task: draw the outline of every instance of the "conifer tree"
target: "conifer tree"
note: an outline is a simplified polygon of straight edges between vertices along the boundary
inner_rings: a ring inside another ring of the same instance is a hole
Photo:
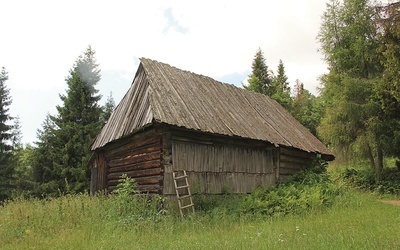
[[[107,98],[107,100],[103,108],[102,115],[103,124],[104,123],[106,123],[111,115],[115,108],[115,103],[114,99],[112,95],[112,92],[110,92],[110,94]]]
[[[90,155],[89,146],[92,141],[100,130],[102,123],[100,118],[102,110],[98,103],[101,97],[98,93],[96,86],[101,77],[95,58],[95,51],[89,46],[83,55],[79,57],[70,71],[70,75],[66,79],[68,88],[65,95],[60,95],[63,105],[57,107],[58,115],[51,117],[56,126],[56,139],[58,143],[60,159],[55,159],[54,170],[60,171],[61,178],[58,183],[60,185],[63,192],[81,192],[89,190],[90,178],[90,171],[87,165]]]
[[[277,76],[273,78],[273,79],[272,85],[273,93],[271,97],[277,101],[284,107],[288,110],[290,111],[291,106],[292,104],[292,100],[290,94],[290,87],[288,82],[288,78],[286,75],[284,66],[282,60],[280,60],[278,65]]]
[[[323,87],[321,92],[326,108],[325,114],[318,129],[319,133],[324,140],[336,148],[337,152],[349,159],[353,159],[357,156],[369,160],[371,167],[375,170],[376,181],[380,181],[380,174],[383,168],[383,143],[385,143],[383,135],[388,130],[384,128],[386,122],[382,119],[379,103],[376,99],[376,84],[382,77],[383,68],[380,59],[379,44],[376,27],[374,9],[370,1],[366,0],[347,0],[341,1],[331,0],[323,17],[322,25],[318,36],[325,59],[329,66],[329,73],[321,77]]]
[[[38,197],[58,195],[60,190],[62,190],[62,183],[61,167],[57,168],[57,162],[63,157],[60,153],[62,146],[56,136],[56,125],[52,120],[50,114],[47,114],[46,118],[42,125],[42,129],[37,130],[37,142],[35,142],[36,146],[32,150],[32,166],[33,178],[37,185],[33,193]]]
[[[260,48],[259,48],[256,53],[253,60],[252,65],[252,72],[249,76],[248,85],[243,87],[248,90],[257,92],[265,95],[272,96],[273,92],[272,85],[272,78],[269,73],[267,63],[266,65],[266,60],[264,57],[263,53]]]
[[[0,73],[0,202],[10,198],[13,185],[12,179],[14,171],[12,163],[13,148],[11,140],[13,135],[12,132],[13,126],[8,123],[12,120],[12,118],[9,113],[9,107],[12,102],[11,98],[9,94],[9,90],[6,85],[6,81],[8,80],[8,75],[4,67],[3,67]]]

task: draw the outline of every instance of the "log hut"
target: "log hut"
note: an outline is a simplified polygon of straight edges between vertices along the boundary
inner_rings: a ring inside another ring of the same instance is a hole
[[[270,186],[307,167],[317,156],[328,161],[335,159],[333,155],[322,142],[317,139],[276,101],[264,95],[219,82],[209,77],[182,70],[164,63],[142,58],[131,86],[91,145],[93,155],[90,163],[91,171],[91,193],[101,190],[111,191],[115,189],[120,176],[125,173],[136,180],[139,191],[159,194],[167,196],[176,195],[172,175],[173,171],[186,170],[192,193],[204,193],[217,194],[225,192],[238,193],[249,193],[259,186]]]

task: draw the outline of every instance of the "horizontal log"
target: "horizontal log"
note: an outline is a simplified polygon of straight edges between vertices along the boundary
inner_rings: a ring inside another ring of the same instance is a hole
[[[155,175],[157,176],[153,176],[139,177],[133,178],[138,185],[153,185],[161,183],[159,182],[164,178],[160,175]],[[119,182],[119,180],[109,180],[108,183],[108,185],[112,186],[116,186]]]
[[[161,137],[160,135],[156,135],[154,131],[148,131],[150,132],[145,132],[140,134],[136,134],[134,137],[130,137],[122,140],[120,143],[112,145],[112,147],[106,149],[106,156],[109,157],[114,157],[112,156],[117,155],[121,152],[146,145],[156,143],[161,143]]]
[[[155,144],[151,144],[138,148],[133,149],[128,151],[121,152],[121,153],[117,155],[112,157],[108,157],[108,161],[118,160],[121,159],[134,157],[140,155],[154,152],[161,151],[161,144],[157,143]]]
[[[302,163],[302,164],[310,162],[310,159],[307,159],[295,156],[281,154],[280,157],[280,161],[283,162],[289,162],[298,163]]]
[[[158,159],[161,159],[161,152],[158,151],[158,152],[149,153],[138,156],[133,157],[129,158],[119,159],[115,160],[111,160],[108,164],[109,167],[117,167],[134,164],[139,163],[146,162]]]
[[[310,153],[296,149],[290,149],[281,147],[280,150],[280,154],[283,155],[293,156],[303,158],[308,159],[312,158],[316,156],[315,153]]]
[[[280,162],[280,169],[284,169],[285,168],[301,170],[301,169],[305,169],[305,164],[300,163],[286,162]]]
[[[161,157],[161,152],[159,151],[155,151],[153,152],[149,152],[141,154],[134,155],[128,156],[124,158],[121,158],[110,160],[107,165],[111,168],[114,167],[118,167],[127,165],[132,164],[160,159]]]
[[[131,171],[123,172],[111,173],[107,175],[107,179],[109,180],[116,179],[118,180],[122,174],[126,174],[127,176],[132,178],[149,176],[162,174],[160,173],[162,172],[161,168],[150,168],[152,169],[147,169]]]
[[[156,160],[131,164],[118,167],[110,167],[108,170],[109,173],[122,172],[134,171],[135,170],[153,168],[160,167],[161,165],[160,161],[161,160],[157,159]]]
[[[111,155],[108,151],[107,154],[107,158],[119,158],[123,157],[127,154],[131,154],[136,152],[136,151],[140,153],[143,148],[154,148],[161,149],[162,144],[161,143],[161,138],[159,137],[155,137],[153,138],[149,138],[149,139],[148,143],[139,146],[135,145],[127,145],[126,147],[120,148],[119,148],[115,150],[116,152],[112,154]]]

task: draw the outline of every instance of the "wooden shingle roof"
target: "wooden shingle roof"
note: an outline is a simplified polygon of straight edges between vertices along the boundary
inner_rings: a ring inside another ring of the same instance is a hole
[[[292,147],[308,152],[319,153],[333,158],[332,154],[321,141],[320,141],[294,118],[276,101],[264,95],[219,82],[211,78],[180,69],[153,60],[142,58],[141,63],[131,86],[91,146],[92,151],[102,147],[108,143],[127,136],[142,128],[155,123],[162,123],[204,132],[252,139],[270,142],[276,146]]]

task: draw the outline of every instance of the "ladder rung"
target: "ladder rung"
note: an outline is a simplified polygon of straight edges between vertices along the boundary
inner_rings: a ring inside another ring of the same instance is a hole
[[[183,209],[194,206],[194,205],[192,202],[191,204],[181,207],[181,209]]]
[[[186,178],[188,176],[186,175],[181,175],[183,176],[174,177],[176,181],[177,180],[182,179],[182,178]]]
[[[177,189],[181,189],[190,187],[190,185],[184,185],[186,186],[181,186],[175,188]]]
[[[182,200],[183,199],[191,197],[191,195],[186,195],[184,196],[183,196],[177,197]]]

